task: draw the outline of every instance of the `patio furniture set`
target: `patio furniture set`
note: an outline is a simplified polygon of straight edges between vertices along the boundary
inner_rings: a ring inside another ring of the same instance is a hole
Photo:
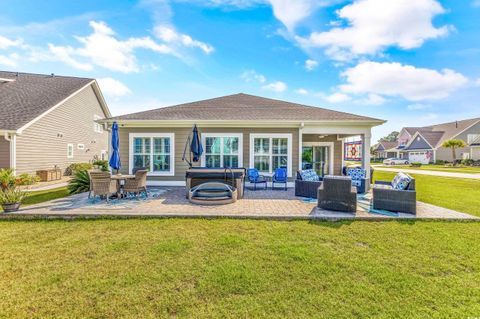
[[[98,196],[105,199],[108,203],[109,197],[114,196],[119,199],[124,198],[131,194],[137,196],[143,192],[148,196],[146,183],[147,179],[147,170],[137,170],[134,175],[112,174],[109,172],[105,172],[98,170],[89,170],[88,172],[90,179],[90,185],[89,198]]]

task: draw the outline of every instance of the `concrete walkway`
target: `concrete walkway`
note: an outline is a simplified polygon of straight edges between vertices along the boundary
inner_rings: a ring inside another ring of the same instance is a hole
[[[459,178],[474,179],[480,179],[480,174],[457,173],[453,172],[447,172],[428,170],[405,169],[401,168],[393,168],[395,167],[389,168],[383,167],[373,166],[374,169],[378,171],[397,172],[402,172],[410,174],[414,174],[427,175],[445,177]]]

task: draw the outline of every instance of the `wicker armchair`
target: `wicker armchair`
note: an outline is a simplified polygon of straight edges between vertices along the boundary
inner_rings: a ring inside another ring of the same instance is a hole
[[[393,188],[391,182],[385,181],[375,181],[373,188],[373,208],[375,209],[384,210],[407,213],[416,214],[416,200],[415,179],[412,178],[406,190],[398,190]]]
[[[108,203],[109,196],[113,194],[118,194],[119,189],[118,188],[118,184],[116,180],[112,180],[111,176],[109,172],[100,172],[93,171],[89,172],[91,183],[91,193],[93,193],[93,197],[98,196],[102,197],[106,197]]]
[[[146,188],[147,174],[147,170],[137,170],[135,173],[135,178],[133,179],[126,179],[124,185],[123,190],[125,194],[132,193],[133,193],[137,196],[139,193],[144,192],[148,197],[147,186]]]
[[[321,176],[319,181],[313,181],[303,180],[302,176],[300,171],[297,171],[297,173],[295,183],[295,196],[297,196],[309,198],[317,198],[317,194],[318,190],[322,183],[322,179]]]
[[[92,178],[91,173],[94,172],[102,172],[102,170],[98,169],[89,169],[91,170],[87,170],[87,173],[89,177],[89,181],[90,185],[89,188],[89,193],[88,198],[90,198],[92,194],[93,190],[92,182]]]
[[[356,188],[352,186],[350,177],[325,175],[322,184],[318,190],[318,207],[324,209],[329,210],[349,212],[356,212],[357,206]]]

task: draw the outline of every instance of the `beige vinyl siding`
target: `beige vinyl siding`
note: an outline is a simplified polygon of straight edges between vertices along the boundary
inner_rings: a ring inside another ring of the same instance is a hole
[[[460,139],[464,141],[466,144],[468,141],[468,134],[480,134],[480,123],[477,123],[454,138],[455,139]],[[445,148],[439,147],[436,151],[436,160],[452,161],[452,152],[450,148]],[[462,153],[469,153],[469,155],[471,151],[471,147],[467,147],[463,148],[458,148],[456,151],[457,159],[462,159]]]
[[[334,158],[334,162],[333,171],[334,175],[341,175],[342,167],[342,155],[343,151],[342,150],[343,146],[342,141],[337,139],[337,134],[326,136],[320,139],[318,134],[304,134],[302,137],[303,142],[334,142],[334,152],[333,156]]]
[[[10,166],[10,142],[6,140],[3,136],[0,136],[0,168],[9,168]]]
[[[174,128],[124,128],[120,127],[119,133],[120,143],[120,153],[122,164],[122,173],[129,173],[129,133],[174,133],[175,145],[175,172],[174,176],[153,176],[149,177],[150,180],[171,181],[183,181],[185,178],[185,172],[188,167],[186,163],[182,161],[182,157],[186,140],[192,129],[190,127]],[[260,133],[264,134],[271,133],[287,133],[292,134],[292,167],[293,177],[298,167],[298,129],[294,128],[271,128],[267,129],[261,128],[217,128],[199,127],[200,133],[239,133],[243,134],[243,166],[249,168],[250,133]],[[201,165],[199,163],[195,165]]]
[[[92,86],[88,86],[26,129],[18,136],[16,145],[17,173],[27,173],[32,174],[41,169],[52,169],[55,165],[63,170],[72,163],[92,161],[95,156],[101,157],[101,150],[108,150],[108,132],[99,133],[94,131],[94,114],[103,118],[106,116],[103,111]],[[74,154],[72,158],[67,158],[67,144],[74,144]],[[84,144],[84,150],[78,149],[78,144]]]

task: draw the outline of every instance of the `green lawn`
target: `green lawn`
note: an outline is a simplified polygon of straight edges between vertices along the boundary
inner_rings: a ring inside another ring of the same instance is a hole
[[[41,317],[98,318],[138,317],[145,318],[174,317],[194,318],[211,317],[233,318],[272,317],[362,318],[369,317],[394,318],[472,318],[480,315],[480,223],[428,222],[386,222],[318,223],[302,221],[290,222],[241,220],[149,219],[141,220],[40,221],[0,221],[0,317],[11,318]]]
[[[464,166],[456,167],[440,165],[429,164],[427,165],[423,165],[420,167],[412,167],[408,165],[381,165],[378,167],[391,168],[405,169],[422,170],[438,171],[447,172],[465,173],[470,174],[480,174],[480,167],[474,167]]]
[[[480,216],[480,180],[457,178],[453,178],[433,176],[417,174],[411,174],[416,180],[417,200],[436,205],[471,214],[476,216]],[[374,179],[379,180],[392,180],[396,173],[392,172],[384,172],[376,170],[374,174]]]

